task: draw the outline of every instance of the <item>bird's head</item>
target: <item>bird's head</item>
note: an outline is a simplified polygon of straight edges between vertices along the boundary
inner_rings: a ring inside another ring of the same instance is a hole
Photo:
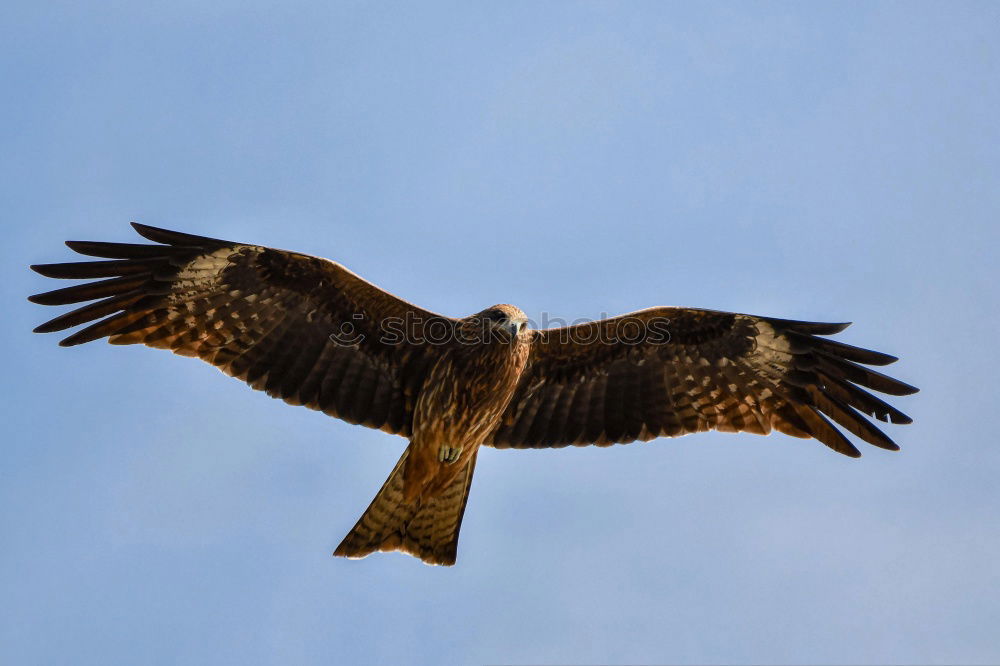
[[[486,339],[496,339],[507,342],[517,340],[527,329],[527,316],[517,307],[507,304],[499,304],[486,309],[469,318],[478,324],[479,329],[487,335]]]

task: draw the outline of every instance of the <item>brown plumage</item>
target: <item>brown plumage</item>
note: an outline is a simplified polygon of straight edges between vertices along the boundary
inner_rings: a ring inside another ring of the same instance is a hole
[[[357,558],[379,550],[401,550],[434,564],[453,564],[479,445],[501,448],[543,448],[595,444],[599,446],[712,430],[766,434],[774,429],[797,437],[814,438],[839,452],[856,458],[861,453],[833,423],[871,445],[893,450],[899,448],[863,415],[891,423],[910,423],[909,418],[863,388],[893,395],[914,394],[915,388],[863,366],[891,364],[894,357],[825,339],[848,326],[787,320],[688,308],[660,307],[577,326],[539,331],[527,329],[525,315],[513,306],[499,305],[462,319],[446,318],[405,302],[330,261],[296,253],[190,235],[134,224],[137,232],[157,245],[69,241],[70,249],[104,260],[31,266],[36,272],[51,278],[102,279],[29,297],[36,304],[59,305],[96,301],[40,325],[36,332],[53,332],[88,323],[59,344],[69,346],[106,337],[113,344],[140,343],[198,357],[276,398],[313,408],[343,420],[407,437],[411,442],[375,499],[334,554]]]

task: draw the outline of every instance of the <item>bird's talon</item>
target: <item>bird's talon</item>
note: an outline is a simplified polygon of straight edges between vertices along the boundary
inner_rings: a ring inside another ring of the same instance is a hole
[[[438,457],[439,461],[448,464],[454,464],[459,458],[462,451],[462,447],[453,447],[445,445],[442,445],[439,450],[439,455]]]

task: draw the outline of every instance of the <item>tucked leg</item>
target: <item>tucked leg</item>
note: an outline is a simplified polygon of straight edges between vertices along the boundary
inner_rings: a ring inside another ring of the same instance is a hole
[[[447,464],[452,464],[457,462],[462,452],[462,447],[453,447],[449,445],[441,445],[439,449],[438,460]]]

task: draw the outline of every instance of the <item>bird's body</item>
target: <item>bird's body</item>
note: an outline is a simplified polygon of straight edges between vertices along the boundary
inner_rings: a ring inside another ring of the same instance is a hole
[[[824,339],[847,325],[795,321],[691,308],[657,307],[609,319],[550,330],[529,330],[524,313],[510,305],[494,306],[463,319],[443,317],[406,302],[378,288],[334,262],[302,254],[134,225],[138,233],[160,245],[69,241],[72,250],[106,260],[32,266],[38,273],[55,278],[111,278],[32,296],[34,302],[49,306],[94,301],[37,327],[36,332],[51,332],[95,321],[61,342],[65,347],[105,337],[114,344],[142,344],[200,358],[272,396],[348,421],[407,437],[410,444],[366,512],[336,550],[336,554],[357,558],[379,550],[402,550],[433,564],[453,564],[479,447],[537,448],[624,443],[710,430],[766,434],[775,429],[795,437],[815,438],[837,451],[856,458],[860,452],[826,417],[866,442],[885,449],[899,448],[862,415],[893,423],[909,423],[910,418],[860,387],[895,395],[911,394],[917,389],[863,366],[891,364],[895,357]]]
[[[420,392],[414,412],[409,461],[404,478],[404,496],[410,501],[424,493],[433,495],[441,491],[455,476],[454,469],[468,463],[480,446],[496,430],[517,386],[528,359],[530,344],[527,334],[519,333],[504,339],[494,335],[483,344],[469,344],[465,342],[451,342],[429,373]],[[513,306],[498,306],[486,312],[508,310],[513,318],[523,322],[527,318]],[[440,450],[446,446],[458,458],[453,462]],[[474,325],[480,314],[469,319],[468,323]]]
[[[422,386],[414,410],[411,440],[400,461],[369,508],[335,552],[339,555],[361,557],[380,549],[400,549],[434,563],[454,562],[461,518],[464,510],[479,448],[496,430],[526,366],[531,345],[525,332],[497,330],[493,322],[504,325],[508,322],[521,329],[526,319],[522,312],[512,306],[496,306],[457,323],[466,330],[443,343],[438,358]],[[421,543],[420,524],[437,527],[440,531]]]

